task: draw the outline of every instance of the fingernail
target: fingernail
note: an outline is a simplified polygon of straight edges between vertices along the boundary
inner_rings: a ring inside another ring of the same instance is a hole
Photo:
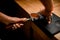
[[[22,26],[25,24],[20,24]]]

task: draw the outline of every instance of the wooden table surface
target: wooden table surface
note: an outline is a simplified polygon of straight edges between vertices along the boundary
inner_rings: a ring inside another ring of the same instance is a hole
[[[44,9],[44,7],[39,0],[16,0],[17,3],[23,8],[30,14],[32,13],[36,13]],[[60,1],[56,0],[58,1],[55,0],[54,3],[54,8],[53,12],[60,17]]]
[[[25,10],[28,14],[35,13],[36,13],[44,9],[44,7],[39,0],[14,0]],[[54,11],[53,9],[54,14],[55,14],[60,17],[60,1],[58,0],[54,0]],[[55,35],[56,38],[60,40],[60,33],[59,33]]]

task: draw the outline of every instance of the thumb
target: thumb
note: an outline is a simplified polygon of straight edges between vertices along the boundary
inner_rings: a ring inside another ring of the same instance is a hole
[[[27,18],[19,18],[15,21],[18,22],[26,22],[27,20]]]

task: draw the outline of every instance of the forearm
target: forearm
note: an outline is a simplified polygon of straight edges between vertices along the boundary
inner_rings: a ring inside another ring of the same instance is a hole
[[[4,20],[9,18],[8,17],[8,16],[1,12],[0,13],[0,22],[6,21]]]
[[[53,9],[53,0],[40,0],[44,6],[47,11],[52,11]]]

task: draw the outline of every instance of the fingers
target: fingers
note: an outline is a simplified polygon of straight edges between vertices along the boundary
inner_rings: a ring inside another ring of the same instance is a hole
[[[18,18],[15,24],[13,24],[12,29],[14,30],[18,28],[20,28],[25,24],[21,24],[26,21],[27,21],[27,18]]]
[[[23,26],[22,22],[23,24],[26,20],[27,22],[27,18],[22,18],[12,17],[12,19],[10,19],[10,23],[7,25],[6,29],[13,28],[11,29],[16,29],[21,27],[22,26]]]
[[[15,23],[17,24],[13,24],[12,29],[14,30],[18,28],[20,28],[25,24]]]
[[[18,28],[16,26],[14,23],[12,27],[13,30]]]

